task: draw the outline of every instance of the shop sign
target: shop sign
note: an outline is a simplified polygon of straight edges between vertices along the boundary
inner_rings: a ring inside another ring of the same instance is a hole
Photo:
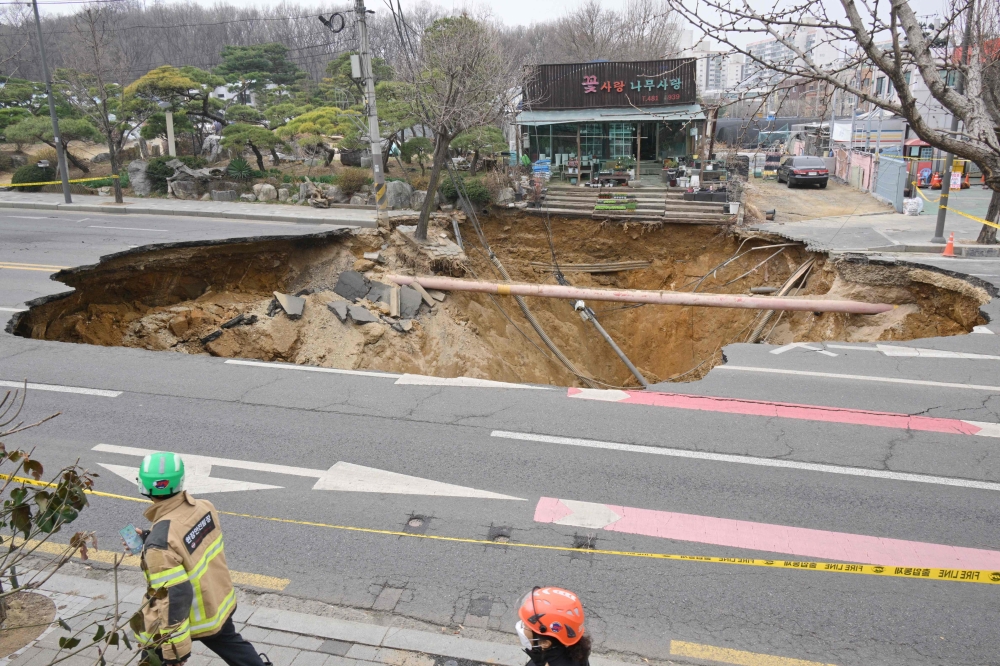
[[[535,68],[526,86],[526,106],[532,109],[613,108],[636,106],[659,106],[694,103],[695,99],[694,71],[695,61],[691,59],[631,62],[606,62],[560,65],[542,65]]]

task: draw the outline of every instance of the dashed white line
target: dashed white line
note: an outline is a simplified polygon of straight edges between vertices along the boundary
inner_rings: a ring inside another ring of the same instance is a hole
[[[821,377],[826,378],[917,385],[960,389],[983,390],[1000,393],[1000,386],[996,386],[954,383],[886,377],[805,371],[743,366],[735,366],[727,364],[718,366],[713,370],[721,370],[754,372],[803,376]]]
[[[518,389],[552,390],[552,387],[496,381],[466,377],[447,378],[419,375],[405,374],[394,383],[398,385],[452,386],[457,387],[509,388]]]
[[[123,393],[120,391],[98,389],[34,383],[28,383],[26,387],[30,390],[35,390],[79,394],[113,398],[119,396]],[[24,388],[24,382],[10,381],[0,380],[0,387],[19,388]]]
[[[21,312],[26,310],[27,308],[5,307],[0,307],[0,311],[9,312]]]
[[[985,334],[992,335],[995,333],[985,326],[981,325],[973,327],[972,333],[979,334]]]
[[[142,228],[135,228],[123,227],[111,226],[91,225],[86,228],[112,229],[117,230],[133,230],[144,231],[161,232],[165,232],[169,230],[158,229]]]
[[[352,375],[367,376],[394,379],[400,379],[403,375],[397,374],[367,371],[342,369],[311,366],[237,360],[226,360],[225,364],[259,367],[274,369],[291,370],[326,373]]]
[[[802,470],[853,476],[923,483],[983,490],[1000,491],[1000,483],[996,483],[956,478],[849,467],[738,455],[724,454],[636,445],[585,439],[573,438],[495,430],[491,432],[491,437],[637,453],[771,467]]]

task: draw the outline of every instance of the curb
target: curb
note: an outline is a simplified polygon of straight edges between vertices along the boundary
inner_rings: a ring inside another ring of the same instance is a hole
[[[368,228],[377,228],[376,219],[366,220],[340,220],[336,218],[322,218],[288,214],[243,213],[239,212],[220,212],[196,210],[168,209],[131,204],[112,206],[97,204],[76,204],[33,202],[23,202],[0,201],[0,209],[26,209],[111,214],[135,214],[169,216],[177,216],[283,222],[302,224],[329,225]]]

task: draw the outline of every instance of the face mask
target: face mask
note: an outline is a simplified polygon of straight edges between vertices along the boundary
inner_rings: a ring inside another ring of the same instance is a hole
[[[519,620],[514,627],[522,646],[526,650],[530,650],[535,647],[530,639],[528,639],[525,633],[525,628],[523,622]]]

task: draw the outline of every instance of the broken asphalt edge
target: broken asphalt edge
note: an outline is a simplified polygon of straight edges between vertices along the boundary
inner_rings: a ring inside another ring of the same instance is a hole
[[[141,245],[117,252],[100,256],[97,263],[77,266],[63,269],[49,276],[52,281],[65,283],[64,278],[79,273],[99,269],[102,264],[115,259],[158,251],[231,245],[246,243],[314,241],[332,239],[352,233],[353,227],[342,227],[336,229],[310,234],[251,236],[216,239],[181,241]],[[4,330],[9,334],[13,334],[23,318],[29,315],[32,308],[54,301],[64,299],[72,295],[75,289],[39,297],[24,302],[24,310],[14,313]]]
[[[523,666],[527,660],[525,653],[517,643],[499,643],[415,629],[315,615],[266,606],[243,605],[237,607],[234,616],[235,620],[248,626],[317,638],[420,653],[506,666]],[[59,572],[38,588],[43,591],[101,599],[113,590],[113,582],[96,578],[72,575]],[[636,662],[625,662],[593,654],[589,657],[591,666],[633,666],[642,657],[636,657]],[[142,586],[124,584],[122,601],[136,603],[144,590]],[[105,572],[110,571],[111,567],[90,562],[93,568]],[[297,599],[296,595],[274,595],[291,600]],[[249,586],[235,585],[242,589],[257,590]]]
[[[377,228],[377,220],[339,220],[335,218],[324,218],[285,213],[258,213],[205,211],[178,209],[169,209],[132,204],[121,204],[113,207],[101,204],[78,204],[0,201],[0,209],[28,209],[72,212],[145,215],[193,217],[224,219],[239,219],[255,221],[287,222],[299,224],[331,225],[341,225],[349,227]],[[352,209],[359,210],[360,206]]]

